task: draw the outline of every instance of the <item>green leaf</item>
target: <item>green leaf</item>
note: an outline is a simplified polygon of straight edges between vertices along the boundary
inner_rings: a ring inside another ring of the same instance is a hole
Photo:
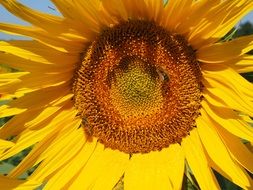
[[[0,174],[2,175],[6,175],[16,166],[14,166],[11,164],[6,162],[2,162],[1,164],[0,162]]]
[[[248,72],[250,73],[245,73],[241,74],[244,78],[251,82],[253,82],[253,72]]]
[[[224,42],[229,41],[235,38],[235,36],[238,30],[238,28],[234,28],[224,37],[223,41],[226,41]]]
[[[242,190],[242,188],[241,188],[230,181],[221,175],[217,172],[214,171],[214,173],[217,179],[222,190]]]

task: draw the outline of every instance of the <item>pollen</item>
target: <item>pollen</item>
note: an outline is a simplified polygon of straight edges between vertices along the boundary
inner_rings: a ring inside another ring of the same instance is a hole
[[[81,64],[76,73],[73,84],[74,104],[83,120],[82,126],[87,136],[91,137],[95,137],[108,148],[115,149],[128,153],[146,153],[163,149],[174,143],[180,143],[182,139],[188,135],[195,125],[195,121],[199,114],[199,110],[201,106],[201,74],[198,61],[196,59],[194,50],[181,35],[175,34],[168,31],[150,21],[130,20],[118,24],[101,32],[101,33],[86,51]]]

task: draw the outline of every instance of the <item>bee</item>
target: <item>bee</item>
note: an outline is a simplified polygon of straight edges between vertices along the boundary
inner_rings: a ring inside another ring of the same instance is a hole
[[[170,81],[170,77],[163,68],[157,68],[156,71],[158,75],[159,79],[159,80],[162,84],[162,89],[163,95],[166,95],[169,91],[169,90],[168,86]]]
[[[160,81],[165,82],[169,82],[170,79],[168,74],[161,68],[157,69],[156,70],[156,71],[159,77]]]

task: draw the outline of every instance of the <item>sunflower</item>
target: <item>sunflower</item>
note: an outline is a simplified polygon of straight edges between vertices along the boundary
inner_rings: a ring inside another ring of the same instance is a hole
[[[51,0],[60,12],[61,16],[51,15],[34,10],[14,0],[1,0],[0,2],[9,12],[30,23],[29,27],[0,22],[0,31],[29,37],[33,40],[0,41],[0,63],[12,69],[16,72],[5,72],[0,75],[0,88],[1,100],[9,103],[0,107],[0,118],[11,118],[0,129],[0,159],[4,160],[12,157],[26,149],[31,149],[28,155],[6,176],[0,176],[0,189],[34,189],[42,185],[44,189],[83,189],[113,189],[121,179],[124,183],[124,190],[145,189],[181,189],[184,173],[187,168],[196,179],[200,189],[209,190],[220,189],[214,170],[244,189],[253,189],[253,181],[249,174],[253,172],[253,154],[242,142],[253,143],[253,130],[251,126],[253,113],[253,85],[239,74],[253,71],[253,56],[247,54],[253,47],[253,35],[246,36],[227,41],[221,40],[241,18],[253,9],[253,1],[249,0],[170,0],[165,4],[160,0]],[[29,169],[34,170],[27,179],[23,180],[19,177]]]

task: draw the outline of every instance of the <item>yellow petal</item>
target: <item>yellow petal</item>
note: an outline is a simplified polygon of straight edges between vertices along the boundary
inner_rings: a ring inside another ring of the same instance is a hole
[[[192,0],[180,0],[182,1],[174,0],[169,0],[164,9],[164,13],[161,24],[163,26],[169,30],[175,30],[176,26],[181,23],[185,21],[184,20],[186,16],[190,10],[191,6],[193,2]]]
[[[106,164],[98,178],[97,178],[93,187],[94,190],[111,190],[116,185],[119,180],[123,175],[128,165],[129,161],[129,155],[125,153],[117,151],[118,150],[105,149],[102,158],[107,164]],[[92,171],[96,168],[92,167]],[[90,163],[88,162],[87,166],[86,169]],[[85,167],[83,171],[86,171]],[[94,167],[98,167],[100,166],[96,166]]]
[[[15,25],[4,23],[0,23],[0,31],[7,33],[16,34],[30,37],[52,48],[62,52],[68,52],[79,53],[84,49],[85,45],[84,43],[86,42],[85,40],[81,41],[76,41],[76,42],[63,36],[58,36],[58,37],[50,35],[51,34],[41,29],[29,26],[25,26]]]
[[[74,178],[74,180],[79,171],[82,169],[80,166],[85,166],[91,156],[96,148],[97,142],[94,138],[92,142],[87,142],[82,146],[80,151],[76,154],[72,160],[71,160],[66,164],[52,176],[51,177],[44,188],[46,190],[64,189],[68,189],[69,184],[67,184],[72,182],[72,180],[70,179]]]
[[[36,109],[47,106],[52,105],[53,105],[53,102],[58,100],[66,96],[70,98],[69,95],[69,90],[65,85],[61,85],[61,86],[54,87],[50,87],[42,89],[29,93],[24,96],[14,100],[9,103],[8,106],[6,105],[1,106],[0,109],[2,114],[6,114],[5,111],[7,111],[9,109],[20,109],[23,111],[29,108],[29,110]],[[45,96],[41,96],[42,93]]]
[[[253,124],[253,120],[252,120],[250,116],[249,118],[249,116],[244,114],[240,114],[240,118],[244,121],[250,124]]]
[[[40,141],[50,134],[55,133],[60,129],[57,128],[61,128],[63,123],[66,123],[72,121],[76,114],[76,110],[71,109],[67,109],[61,108],[63,109],[59,111],[59,114],[55,114],[51,116],[51,118],[39,124],[40,129],[34,130],[27,129],[17,136],[15,142],[15,146],[14,146],[0,156],[2,161],[3,160],[12,156],[18,153],[24,149],[29,147]]]
[[[14,73],[6,73],[0,74],[0,84],[13,79],[17,79],[30,73],[28,72],[16,72]]]
[[[23,41],[14,40],[12,41],[1,41],[0,44],[0,57],[6,55],[4,54],[10,55],[14,55],[18,57],[22,58],[29,63],[31,63],[28,61],[32,61],[36,63],[40,63],[48,65],[56,65],[56,64],[63,67],[68,67],[74,64],[80,60],[79,54],[73,54],[61,52],[44,45],[38,42],[34,41]],[[15,60],[10,59],[8,62],[1,59],[2,63],[8,64],[9,61],[14,62]]]
[[[14,144],[13,142],[12,144],[12,142],[0,139],[0,150],[12,147]]]
[[[35,73],[59,73],[66,71],[74,70],[75,66],[74,64],[72,65],[68,63],[69,64],[65,64],[60,61],[58,61],[62,63],[58,64],[46,64],[39,62],[37,62],[19,57],[14,55],[1,52],[0,53],[0,64],[3,64],[14,69],[30,72]]]
[[[229,87],[231,91],[232,91],[243,98],[243,99],[247,99],[251,101],[253,100],[253,84],[244,79],[243,77],[236,72],[230,68],[226,68],[226,71],[225,69],[217,72],[202,72],[203,76],[210,86],[217,88],[221,88],[221,89]]]
[[[41,156],[41,153],[45,153],[43,152],[50,146],[53,141],[54,137],[55,139],[55,133],[53,138],[51,135],[50,137],[46,138],[37,144],[36,144],[28,155],[23,158],[19,165],[9,172],[8,177],[16,178],[24,173],[29,169],[35,166],[39,163],[45,158]],[[39,180],[42,181],[43,179],[43,178]],[[42,147],[41,145],[42,143]]]
[[[245,3],[238,3],[238,7],[230,11],[228,16],[225,19],[221,25],[217,28],[215,33],[210,37],[219,39],[225,36],[239,21],[253,9],[253,5],[252,1],[245,1]],[[242,0],[241,2],[243,2]]]
[[[80,170],[79,174],[75,177],[74,181],[70,184],[69,189],[77,189],[81,186],[84,189],[94,188],[95,189],[100,189],[111,190],[116,184],[119,180],[123,174],[127,166],[129,155],[123,153],[116,150],[105,149],[103,144],[98,144],[94,152],[85,166]],[[107,180],[109,181],[104,180],[103,178],[109,179]],[[104,184],[101,182],[105,182]]]
[[[134,154],[130,160],[130,164],[125,173],[124,180],[124,186],[125,190],[138,189],[155,189],[159,186],[159,189],[181,189],[184,167],[184,159],[180,145],[174,144],[176,145],[169,145],[171,146],[160,151],[151,152],[147,154]]]
[[[126,10],[128,14],[129,18],[133,19],[148,18],[149,13],[148,12],[149,10],[147,9],[147,5],[145,1],[146,0],[122,0],[123,3]]]
[[[234,70],[238,73],[245,73],[253,71],[253,56],[246,54],[243,55],[236,58],[219,63],[202,63],[201,68],[204,71],[221,71],[221,70],[230,68]]]
[[[224,128],[219,124],[218,123],[214,123],[214,121],[212,121],[212,125],[216,128],[223,140],[226,145],[226,146],[230,152],[231,156],[232,154],[234,158],[239,163],[245,168],[252,173],[253,173],[253,155],[251,151],[247,149],[247,148],[242,142],[240,138],[230,133],[230,131]],[[252,135],[253,137],[253,132]]]
[[[18,180],[2,176],[0,176],[0,189],[7,190],[33,190],[40,186],[41,184],[31,180]]]
[[[146,0],[147,8],[149,11],[149,17],[147,17],[151,20],[153,20],[158,23],[160,22],[163,12],[164,8],[163,4],[163,0]]]
[[[92,40],[99,31],[99,27],[98,20],[94,19],[95,18],[102,18],[97,16],[100,14],[97,14],[101,4],[100,5],[101,2],[97,0],[90,1],[81,1],[73,0],[75,1],[63,0],[51,0],[57,8],[62,14],[66,19],[70,26],[71,26],[83,36],[84,36],[88,39]],[[96,12],[94,14],[94,10],[95,8]],[[93,14],[90,13],[93,12]]]
[[[74,0],[73,1],[76,7],[77,11],[80,15],[80,21],[88,25],[90,29],[97,33],[99,33],[102,27],[108,27],[112,24],[116,24],[117,22],[117,18],[116,20],[108,14],[107,13],[103,7],[102,4],[101,0],[88,0],[84,1]]]
[[[69,86],[73,77],[73,71],[68,71],[65,73],[47,73],[49,74],[43,73],[43,75],[38,75],[38,73],[35,73],[29,74],[19,78],[19,80],[12,83],[4,83],[4,84],[0,86],[0,90],[2,93],[11,94],[17,94],[15,93],[23,94],[27,93],[46,88],[55,87],[55,88],[65,86]]]
[[[166,170],[170,172],[168,172],[170,180],[172,184],[173,189],[178,190],[182,188],[183,175],[185,167],[185,157],[182,150],[181,146],[178,144],[173,144],[168,148],[167,149],[166,153],[167,155],[168,163],[166,166]]]
[[[222,42],[202,47],[203,48],[198,49],[197,54],[197,59],[202,62],[223,62],[240,56],[244,54],[253,49],[253,35],[252,35],[242,37],[226,42]]]
[[[217,64],[211,63],[213,64],[205,64],[201,66],[203,77],[208,81],[210,85],[219,88],[223,88],[224,85],[229,87],[235,91],[235,92],[244,96],[248,96],[244,98],[252,100],[253,96],[253,84],[244,78],[234,70],[228,66],[226,65],[221,64]]]
[[[52,115],[56,113],[56,112],[60,110],[61,107],[56,107],[57,106],[53,107],[48,107],[43,109],[34,119],[29,121],[25,124],[27,126],[25,127],[35,126],[42,122]]]
[[[6,73],[0,74],[0,88],[6,85],[13,85],[21,82],[21,79],[19,79],[25,76],[31,74],[28,72],[16,72],[14,73]],[[4,93],[3,89],[1,92],[2,93]]]
[[[39,110],[33,110],[29,111],[29,110],[24,112],[20,114],[15,116],[5,123],[0,129],[0,138],[5,139],[9,138],[9,137],[18,135],[20,133],[24,130],[26,129],[25,124],[27,121],[31,120],[38,115],[41,111],[41,109],[37,109]],[[20,127],[15,127],[15,126],[19,126]]]
[[[11,98],[7,96],[13,94],[4,90],[3,89],[7,86],[12,86],[19,85],[21,82],[23,77],[24,77],[30,74],[29,72],[16,72],[14,73],[6,73],[0,74],[0,85],[1,97],[2,95],[1,99],[5,98],[9,98],[9,99]]]
[[[253,130],[251,126],[246,122],[241,119],[240,118],[233,110],[225,108],[213,106],[209,104],[205,101],[202,101],[202,106],[208,115],[216,121],[225,129],[240,138],[253,142]]]
[[[4,105],[2,106],[0,106],[0,118],[8,117],[11,116],[19,114],[25,111],[26,110],[28,109],[24,108],[17,108],[13,107],[11,108],[10,106]]]
[[[57,8],[62,14],[64,17],[72,19],[74,17],[72,16],[76,14],[73,3],[72,1],[64,0],[51,0]]]
[[[190,10],[185,18],[185,20],[178,25],[176,30],[180,33],[189,33],[194,26],[196,26],[200,21],[200,20],[209,12],[205,10],[209,10],[214,7],[221,2],[219,1],[221,0],[211,0],[213,1],[207,0],[200,0],[202,1],[197,1],[193,2],[193,3]]]
[[[102,2],[103,6],[108,13],[113,16],[117,18],[123,19],[123,20],[127,21],[128,19],[128,14],[126,10],[122,1],[123,0],[102,0]]]
[[[207,82],[202,81],[207,88],[203,91],[203,94],[207,101],[213,105],[216,106],[220,106],[228,108],[233,108],[231,109],[237,110],[246,114],[253,116],[253,106],[252,102],[248,99],[243,98],[239,95],[232,91],[230,88],[223,86],[223,88],[215,88],[207,87]]]
[[[197,130],[193,129],[190,134],[190,136],[185,137],[182,142],[182,147],[184,151],[186,158],[187,161],[201,189],[209,190],[220,189],[217,181],[211,169],[208,164],[207,159],[204,152]]]
[[[236,59],[234,59],[230,61],[225,62],[224,64],[225,64],[230,67],[234,69],[235,71],[239,73],[243,73],[252,72],[253,70],[253,56],[249,55],[246,54],[241,56]]]
[[[245,144],[248,150],[252,153],[253,153],[253,142],[248,142]],[[252,163],[251,161],[250,163]],[[252,171],[251,173],[253,173]]]
[[[202,112],[202,115],[204,119],[208,121],[209,125],[210,125],[215,129],[216,129],[226,146],[228,150],[234,159],[235,160],[245,168],[252,173],[253,167],[252,162],[253,164],[253,156],[251,152],[246,147],[242,142],[243,141],[239,138],[230,133],[229,128],[227,129],[222,126],[221,123],[218,123],[212,118],[204,112]],[[253,183],[252,178],[248,177],[249,182],[250,181],[252,187]]]
[[[76,154],[80,151],[86,142],[86,138],[82,128],[77,129],[80,125],[80,121],[74,121],[69,125],[67,126],[71,128],[71,130],[67,130],[65,126],[65,130],[58,133],[62,136],[57,137],[57,139],[52,141],[47,149],[43,151],[39,150],[31,155],[28,160],[27,158],[25,165],[26,164],[30,164],[29,160],[33,159],[34,160],[34,164],[38,164],[41,161],[40,165],[38,167],[32,175],[31,178],[34,179],[41,181],[46,181],[52,177],[57,171],[66,165],[68,165],[71,160],[75,158]],[[43,145],[41,145],[42,149]],[[37,156],[37,158],[35,157],[33,156]],[[44,143],[46,143],[45,140]]]
[[[195,26],[193,28],[190,34],[189,35],[189,42],[197,49],[205,45],[212,44],[217,41],[230,31],[242,17],[252,10],[253,2],[251,1],[247,1],[236,0],[232,1],[223,1],[219,4],[207,12],[203,19],[199,19],[199,23]]]
[[[211,123],[206,120],[205,120],[201,117],[200,116],[197,120],[197,128],[202,142],[207,152],[207,153],[210,157],[222,171],[226,173],[230,180],[241,187],[245,189],[245,188],[250,186],[250,184],[248,180],[246,172],[240,168],[238,164],[231,157],[228,151],[226,146],[215,130],[209,126],[210,124]]]
[[[17,115],[13,118],[11,119],[0,128],[0,138],[6,139],[7,138],[18,135],[20,133],[24,130],[28,128],[31,130],[36,128],[39,124],[40,123],[47,119],[51,117],[51,114],[53,114],[60,109],[60,108],[69,103],[69,101],[72,96],[73,95],[68,95],[58,98],[57,97],[53,100],[50,100],[53,102],[44,102],[44,106],[42,103],[41,107],[35,107],[33,110],[32,107],[26,111],[22,111],[26,109],[24,108],[20,108],[21,111],[16,113],[17,112],[11,112],[11,114],[18,114],[19,112],[19,115]],[[19,108],[10,108],[7,110],[12,110],[17,109],[18,112]],[[30,100],[28,97],[28,102],[29,104]],[[50,104],[52,105],[48,105],[48,103]],[[49,107],[44,107],[47,106]],[[15,127],[18,126],[20,127]]]
[[[231,68],[229,67],[232,65],[229,65],[225,62],[225,64],[220,64],[222,63],[216,64],[215,63],[209,64],[210,63],[201,65],[202,72],[205,77],[214,78],[215,80],[216,76],[216,75],[225,77],[225,79],[230,81],[234,83],[234,82],[238,81],[242,87],[251,91],[252,89],[252,83],[248,81],[239,74],[234,70]],[[253,57],[253,56],[245,56],[245,62],[247,62],[247,59],[250,66],[250,62]],[[225,65],[226,63],[227,65]],[[218,79],[220,79],[219,77]],[[211,76],[212,75],[214,76]]]

